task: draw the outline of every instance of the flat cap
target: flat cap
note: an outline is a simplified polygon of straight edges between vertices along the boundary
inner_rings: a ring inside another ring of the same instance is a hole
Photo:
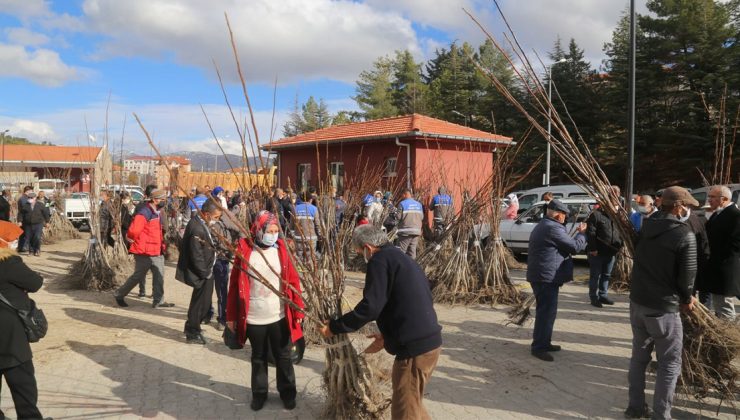
[[[550,210],[552,210],[560,212],[567,214],[566,215],[570,213],[570,211],[568,207],[557,199],[553,199],[548,203],[547,208]]]
[[[699,207],[700,205],[698,202],[686,189],[679,186],[671,186],[664,190],[661,197],[663,206],[671,206],[680,200],[683,204],[688,205],[695,207]]]

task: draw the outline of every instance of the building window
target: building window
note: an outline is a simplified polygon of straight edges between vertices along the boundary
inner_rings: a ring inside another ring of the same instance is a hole
[[[338,191],[342,191],[344,188],[344,162],[331,162],[329,168],[330,180],[332,188],[333,186]]]
[[[393,157],[394,158],[387,158],[385,162],[385,167],[384,176],[387,177],[396,177],[397,175],[397,158]]]
[[[298,164],[297,173],[297,186],[299,191],[307,191],[310,184],[311,178],[311,163],[304,163]]]

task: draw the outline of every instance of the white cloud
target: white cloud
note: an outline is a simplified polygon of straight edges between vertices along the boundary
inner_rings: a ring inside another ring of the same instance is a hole
[[[3,125],[3,131],[8,128],[8,134],[13,136],[26,138],[41,141],[48,141],[56,138],[57,136],[50,124],[45,122],[22,119],[17,119],[15,120],[7,120]]]
[[[536,51],[546,60],[546,53],[552,50],[556,38],[560,36],[566,47],[570,38],[574,38],[581,48],[585,49],[586,59],[590,61],[594,68],[598,68],[603,58],[603,44],[610,41],[613,30],[629,3],[625,0],[529,0],[525,1],[507,0],[500,0],[499,4],[526,52]],[[494,37],[503,41],[502,33],[506,31],[504,23],[500,18],[493,2],[489,0],[437,0],[432,8],[426,0],[365,0],[372,6],[391,13],[399,13],[424,27],[429,26],[445,31],[450,40],[457,39],[477,44],[483,41],[485,36],[470,18],[462,11],[463,7],[476,17]],[[423,40],[426,45],[424,50],[432,52],[436,41]],[[639,2],[638,13],[648,13],[643,1]]]
[[[159,104],[135,105],[110,103],[108,130],[108,141],[110,148],[116,150],[120,148],[124,119],[126,120],[123,149],[146,153],[150,153],[151,149],[143,133],[131,114],[136,113],[152,137],[155,144],[163,154],[185,150],[196,151],[206,151],[216,154],[220,152],[198,104]],[[105,143],[105,102],[86,106],[29,116],[25,119],[36,122],[38,129],[34,132],[28,129],[24,136],[34,141],[48,140],[56,144],[87,145],[88,132],[96,138],[98,145]],[[227,152],[241,154],[241,144],[227,107],[219,104],[209,104],[203,106],[218,138],[224,141],[222,145]],[[261,144],[269,144],[272,110],[256,110],[255,117]],[[282,126],[289,112],[285,110],[277,110],[275,115],[276,139],[281,137]],[[16,134],[16,124],[18,120],[12,117],[0,115],[0,128],[11,128],[10,134]],[[244,121],[247,111],[242,109],[234,109],[235,114],[240,121]],[[251,156],[251,149],[248,144],[247,150]],[[47,127],[49,131],[44,131],[40,127]]]
[[[207,2],[188,0],[175,3],[164,0],[85,0],[83,9],[90,28],[108,37],[100,47],[96,57],[128,56],[173,57],[177,62],[202,68],[212,74],[212,57],[224,69],[229,80],[235,80],[233,59],[223,12],[228,12],[237,42],[245,76],[252,81],[272,81],[276,75],[281,82],[321,78],[346,81],[352,81],[379,56],[404,48],[418,52],[416,37],[410,22],[397,14],[376,10],[368,5],[347,0],[250,0],[215,0]]]
[[[26,18],[42,16],[48,16],[50,13],[47,2],[43,0],[0,0],[0,11],[5,14],[16,16],[23,19]]]
[[[50,38],[44,34],[32,31],[26,28],[19,27],[5,29],[7,40],[12,44],[27,46],[40,46],[46,44],[50,41]]]
[[[60,86],[65,83],[82,77],[85,70],[69,66],[64,63],[57,52],[45,48],[29,49],[19,45],[12,45],[0,43],[0,77],[16,77],[28,79],[40,85],[52,87]]]

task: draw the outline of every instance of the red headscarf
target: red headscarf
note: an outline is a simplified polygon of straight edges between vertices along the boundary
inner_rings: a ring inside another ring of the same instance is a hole
[[[280,226],[277,217],[272,213],[266,210],[263,210],[258,213],[250,229],[251,233],[255,239],[259,242],[261,242],[263,233],[264,233],[267,227],[274,224]]]

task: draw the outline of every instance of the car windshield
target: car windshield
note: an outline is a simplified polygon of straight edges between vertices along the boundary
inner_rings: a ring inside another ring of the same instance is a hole
[[[529,207],[526,211],[519,216],[518,220],[523,223],[536,223],[540,221],[544,216],[544,204],[535,206]]]
[[[535,194],[530,194],[522,196],[518,200],[520,210],[521,209],[527,209],[531,207],[536,201],[537,199],[537,195]]]

